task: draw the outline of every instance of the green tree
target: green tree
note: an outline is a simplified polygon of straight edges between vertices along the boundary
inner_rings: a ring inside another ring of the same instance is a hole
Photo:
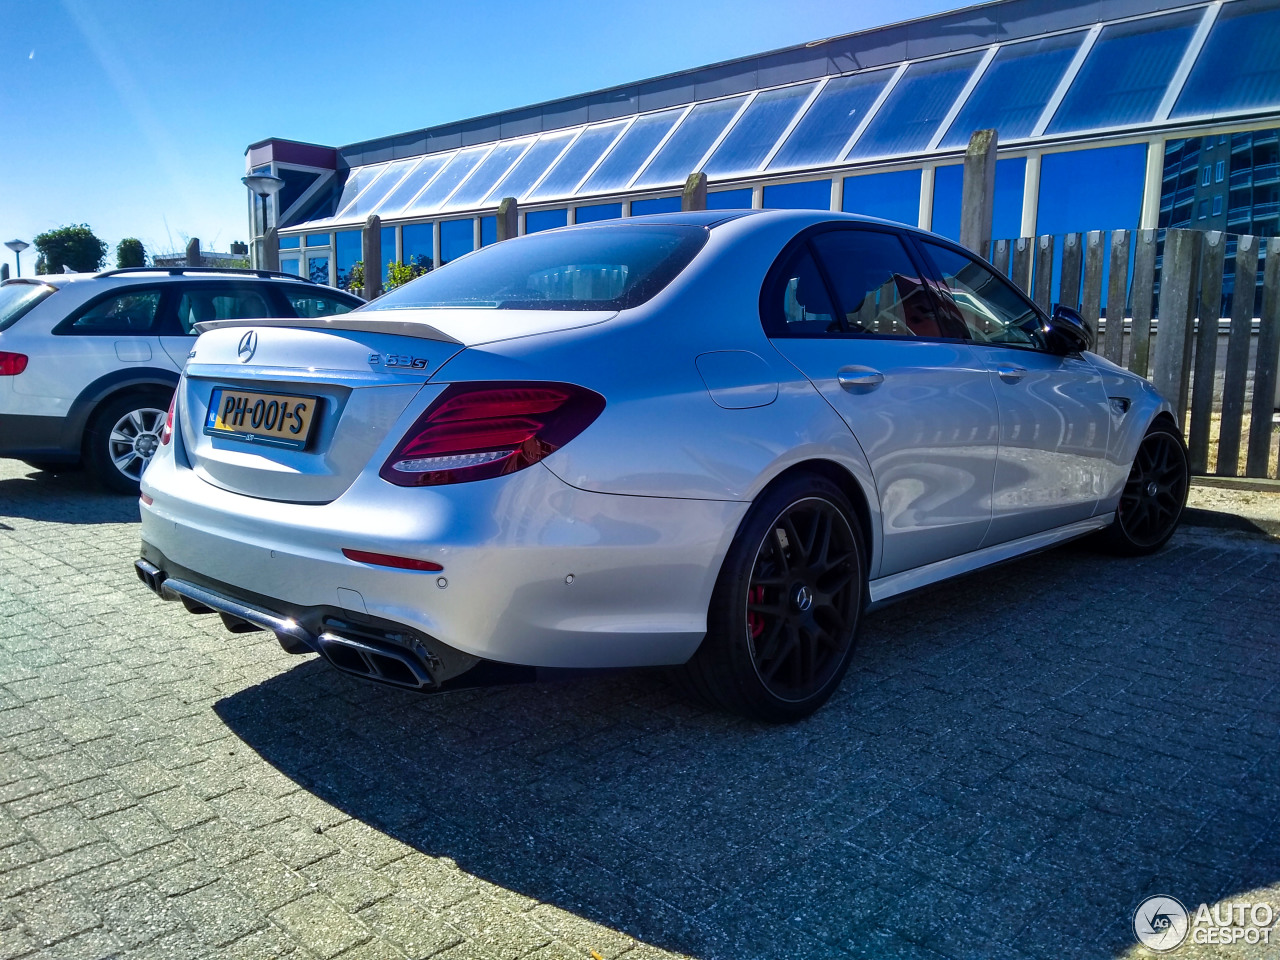
[[[389,261],[387,265],[387,277],[385,288],[389,290],[404,284],[426,273],[431,269],[429,260],[414,256],[408,264],[393,261]]]
[[[144,246],[141,241],[135,238],[125,238],[120,241],[116,249],[117,268],[130,268],[146,266],[146,254]]]
[[[35,270],[39,274],[60,273],[65,265],[74,272],[95,272],[101,269],[108,249],[107,244],[95,236],[87,224],[59,227],[35,237],[34,244],[38,252]]]

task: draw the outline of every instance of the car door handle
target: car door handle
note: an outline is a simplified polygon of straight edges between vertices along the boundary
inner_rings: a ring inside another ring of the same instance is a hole
[[[1028,369],[1010,364],[1001,364],[995,369],[998,375],[1005,383],[1016,383],[1025,377]]]
[[[862,366],[846,366],[837,371],[837,379],[840,385],[844,390],[852,392],[864,392],[874,389],[884,382],[885,376],[873,368]]]

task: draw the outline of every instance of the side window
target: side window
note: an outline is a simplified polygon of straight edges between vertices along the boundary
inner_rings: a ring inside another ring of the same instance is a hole
[[[307,289],[299,290],[291,288],[283,292],[298,316],[304,318],[321,318],[349,312],[352,308],[348,303],[327,295]]]
[[[69,333],[99,335],[146,335],[154,332],[162,292],[157,289],[139,289],[135,288],[101,300],[82,313],[64,330]]]
[[[178,321],[183,334],[194,334],[194,324],[204,321],[235,319],[253,319],[273,316],[278,312],[271,307],[263,292],[241,286],[207,286],[184,287],[177,308]]]
[[[777,275],[771,287],[769,310],[772,315],[771,336],[800,337],[841,331],[826,285],[806,244],[802,245],[790,257],[785,268]]]
[[[1046,349],[1041,318],[1009,283],[979,262],[959,252],[925,241],[921,242],[936,266],[971,339],[978,343],[989,343],[1033,349]]]
[[[900,239],[894,234],[874,231],[845,229],[820,233],[813,237],[812,242],[831,282],[848,331],[854,334],[904,337],[963,338],[963,332],[940,321],[929,293]]]

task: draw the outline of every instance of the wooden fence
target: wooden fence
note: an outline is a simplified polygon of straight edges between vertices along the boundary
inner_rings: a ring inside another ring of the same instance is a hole
[[[1187,434],[1193,473],[1225,476],[1276,477],[1278,472],[1274,412],[1277,406],[1277,364],[1280,351],[1280,241],[1267,243],[1260,310],[1256,309],[1256,279],[1259,262],[1259,238],[1189,230],[1104,231],[1000,240],[990,245],[991,261],[1047,311],[1052,305],[1057,265],[1057,301],[1079,310],[1098,335],[1097,353],[1150,379],[1177,408]],[[1224,311],[1223,281],[1227,247],[1233,241],[1237,283]]]

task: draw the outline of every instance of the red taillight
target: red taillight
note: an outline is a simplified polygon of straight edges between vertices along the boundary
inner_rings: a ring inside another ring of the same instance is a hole
[[[380,477],[399,486],[438,485],[486,479],[511,473],[540,461],[575,437],[594,421],[606,405],[602,395],[572,384],[531,382],[519,383],[485,383],[451,384],[420,417],[381,468]]]
[[[164,427],[162,429],[159,442],[163,445],[169,444],[172,438],[176,403],[177,397],[176,389],[169,406]]]
[[[0,351],[0,375],[17,375],[22,373],[26,369],[28,362],[28,356],[23,354]]]
[[[393,555],[389,555],[343,548],[342,552],[344,556],[351,560],[358,562],[401,569],[435,572],[443,571],[443,566],[435,562]]]

